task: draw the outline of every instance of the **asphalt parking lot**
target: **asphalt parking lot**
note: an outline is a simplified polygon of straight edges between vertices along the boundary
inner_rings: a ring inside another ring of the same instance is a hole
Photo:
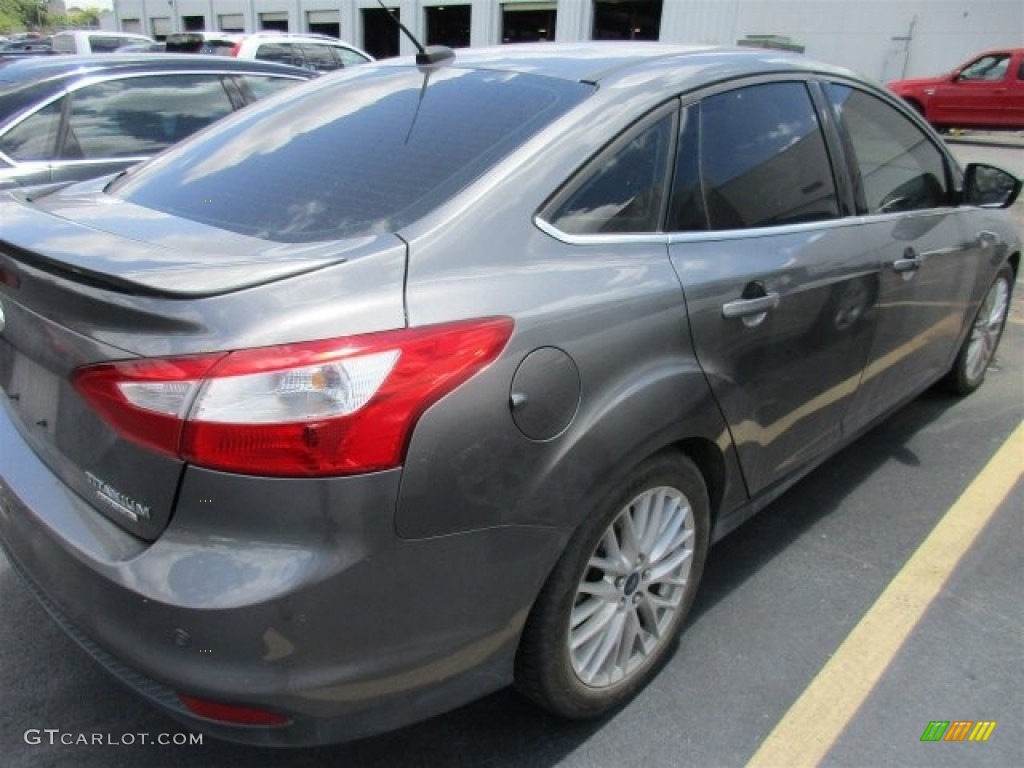
[[[181,728],[107,677],[49,619],[0,557],[0,765],[9,766],[247,766],[526,766],[716,766],[821,764],[839,766],[1024,766],[1024,601],[1024,486],[1019,479],[1024,460],[1024,285],[1020,281],[998,361],[981,390],[963,401],[928,392],[827,463],[713,550],[700,594],[681,644],[663,672],[629,707],[597,723],[564,723],[538,712],[509,690],[449,714],[386,736],[335,747],[273,752],[206,740],[200,745],[141,744],[139,734],[181,733]],[[988,741],[921,742],[922,735],[932,721],[996,722]],[[1024,148],[956,143],[955,150],[964,161],[989,161],[1024,176]],[[65,745],[64,741],[95,734],[105,743]],[[1024,203],[1013,212],[1024,230]]]

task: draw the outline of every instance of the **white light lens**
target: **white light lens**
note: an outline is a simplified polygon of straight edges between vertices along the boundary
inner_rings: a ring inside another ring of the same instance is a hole
[[[192,394],[197,382],[193,381],[179,381],[177,382],[152,383],[140,382],[121,382],[116,385],[123,396],[136,407],[176,417],[183,418],[191,399]]]
[[[211,379],[206,382],[193,408],[191,418],[203,422],[255,424],[264,423],[292,423],[351,414],[363,407],[378,390],[398,360],[399,350],[381,352],[318,365],[273,372]]]

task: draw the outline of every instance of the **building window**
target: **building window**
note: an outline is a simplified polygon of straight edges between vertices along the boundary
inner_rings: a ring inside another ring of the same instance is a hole
[[[273,30],[287,32],[289,28],[288,21],[288,14],[285,12],[274,12],[270,13],[263,13],[259,14],[260,30]]]
[[[218,29],[225,32],[242,33],[245,28],[243,14],[223,14],[218,16]]]
[[[172,31],[170,18],[162,17],[151,17],[150,22],[151,36],[158,41],[164,41]]]
[[[594,0],[593,30],[592,38],[596,40],[658,40],[659,36],[663,4],[662,0]]]
[[[471,5],[456,5],[452,6],[437,6],[425,8],[426,26],[426,45],[442,45],[454,48],[459,47],[468,47],[470,43],[471,13]]]
[[[127,33],[142,34],[142,29],[141,20],[137,18],[124,18],[121,22],[121,31]]]
[[[363,8],[362,12],[363,28],[363,43],[362,48],[377,59],[387,58],[399,55],[400,37],[401,32],[394,22],[383,9],[375,8]],[[396,7],[388,8],[396,18],[400,19],[400,10]]]
[[[502,5],[502,31],[501,35],[503,43],[512,43],[542,41],[550,41],[555,39],[556,17],[556,2],[538,2],[536,3],[506,3]]]
[[[205,28],[205,17],[200,15],[181,16],[182,27],[183,31],[203,31]]]
[[[310,33],[322,34],[337,38],[340,37],[340,19],[339,12],[335,10],[327,11],[307,11],[307,28]]]

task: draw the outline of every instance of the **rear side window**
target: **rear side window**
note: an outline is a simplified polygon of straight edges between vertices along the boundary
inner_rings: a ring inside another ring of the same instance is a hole
[[[874,96],[848,86],[829,83],[825,90],[838,114],[841,127],[851,148],[858,172],[857,181],[858,204],[865,213],[880,214],[927,209],[947,205],[949,197],[945,161],[942,154],[923,131],[895,108]]]
[[[245,74],[234,76],[244,83],[252,100],[259,100],[302,82],[300,79],[281,77],[266,75]]]
[[[839,209],[832,171],[822,132],[806,86],[801,82],[754,85],[707,97],[700,102],[700,169],[704,190],[704,200],[711,229],[720,230],[772,226],[826,220],[838,217]],[[696,142],[686,142],[680,152],[698,152]]]
[[[425,76],[413,68],[358,69],[287,92],[269,102],[257,103],[202,137],[171,150],[168,162],[143,166],[109,188],[110,193],[134,203],[232,231],[277,241],[296,242],[327,240],[396,231],[442,204],[519,145],[593,92],[592,86],[533,75],[445,68]]]
[[[90,35],[88,39],[90,47],[92,53],[108,53],[113,52],[124,46],[136,43],[141,41],[131,38],[126,38],[110,36]]]
[[[12,128],[0,140],[0,150],[9,157],[19,162],[50,160],[55,156],[64,99],[58,100],[41,109]]]
[[[232,111],[232,105],[219,75],[175,74],[132,78],[98,83],[82,88],[72,94],[69,129],[65,145],[65,156],[89,159],[147,156],[180,140]]]
[[[302,44],[300,47],[304,57],[304,66],[309,69],[318,72],[323,72],[332,71],[341,67],[340,63],[334,54],[332,47],[326,45],[310,44]]]
[[[356,52],[346,48],[336,47],[334,50],[340,59],[343,67],[350,67],[367,62],[370,60]]]
[[[274,44],[269,43],[259,45],[256,51],[254,58],[260,60],[274,62],[299,67],[304,67],[304,62],[301,50],[296,46],[289,44]]]
[[[64,53],[75,53],[76,49],[75,40],[73,34],[57,34],[52,37],[51,45],[54,51]]]
[[[553,201],[550,213],[544,211],[543,217],[563,232],[570,234],[612,234],[657,232],[659,227],[672,146],[674,110],[651,123],[645,122],[609,147],[586,166],[576,180]]]

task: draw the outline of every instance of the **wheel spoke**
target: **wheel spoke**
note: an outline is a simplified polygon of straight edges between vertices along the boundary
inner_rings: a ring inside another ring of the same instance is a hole
[[[571,632],[571,648],[576,650],[607,629],[608,625],[617,614],[617,606],[604,603],[601,608],[597,611],[581,625]]]
[[[622,630],[625,619],[625,613],[616,612],[599,639],[596,639],[589,651],[588,656],[583,662],[584,670],[593,677],[598,677],[603,673],[608,674],[606,667],[609,659],[614,659],[618,644],[622,638]]]
[[[580,583],[578,590],[579,593],[591,595],[607,603],[618,603],[619,594],[614,584],[603,579],[599,581],[584,581]]]

